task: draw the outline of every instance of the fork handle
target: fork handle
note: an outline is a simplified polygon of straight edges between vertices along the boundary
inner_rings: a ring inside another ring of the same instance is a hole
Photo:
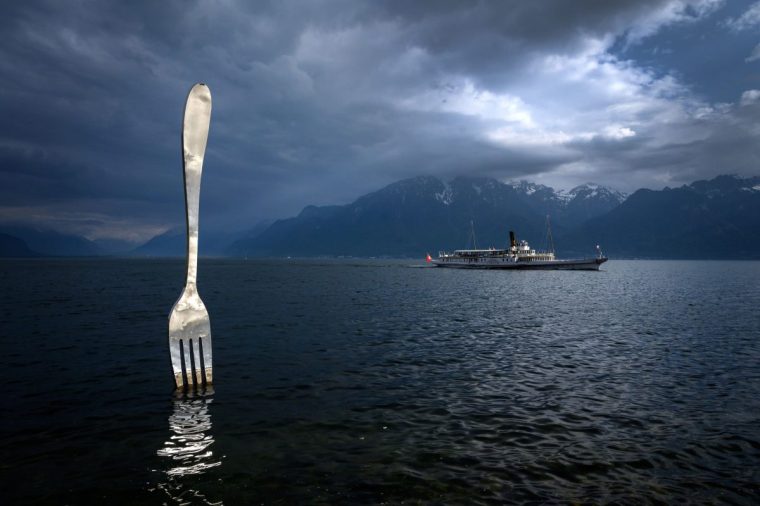
[[[198,83],[192,87],[188,95],[184,112],[182,138],[187,233],[187,286],[195,286],[197,278],[198,244],[199,203],[202,169],[209,129],[211,109],[211,96],[209,88],[204,83]]]

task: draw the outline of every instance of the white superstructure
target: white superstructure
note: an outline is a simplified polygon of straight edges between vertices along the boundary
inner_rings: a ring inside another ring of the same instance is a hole
[[[553,251],[541,252],[531,248],[526,240],[517,241],[513,232],[510,231],[510,247],[506,249],[468,249],[456,250],[452,253],[444,252],[439,252],[438,257],[430,260],[434,265],[441,267],[470,268],[513,269],[558,269],[581,270],[598,270],[600,265],[608,260],[598,248],[598,255],[593,258],[562,260],[556,259]]]

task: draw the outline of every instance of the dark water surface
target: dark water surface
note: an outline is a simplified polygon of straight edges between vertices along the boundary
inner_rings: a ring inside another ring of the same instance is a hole
[[[177,260],[0,260],[0,366],[5,394],[0,419],[0,503],[109,504],[304,504],[671,503],[758,503],[760,489],[760,262],[610,261],[601,272],[498,272],[411,268],[408,261],[279,261],[201,260],[199,287],[212,319],[216,390],[204,397],[174,398],[166,338],[168,313],[183,284],[184,262]]]

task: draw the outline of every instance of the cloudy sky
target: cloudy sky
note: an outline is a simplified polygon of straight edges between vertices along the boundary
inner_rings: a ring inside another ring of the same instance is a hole
[[[179,129],[186,93],[194,82],[206,82],[211,88],[214,106],[202,187],[202,226],[233,230],[244,229],[261,220],[294,215],[305,205],[343,203],[401,178],[424,174],[448,178],[461,174],[532,180],[562,189],[591,180],[625,191],[679,185],[725,173],[760,175],[760,1],[681,0],[585,1],[321,1],[61,1],[13,2],[4,6],[0,55],[0,222],[33,223],[97,238],[143,239],[184,222]]]

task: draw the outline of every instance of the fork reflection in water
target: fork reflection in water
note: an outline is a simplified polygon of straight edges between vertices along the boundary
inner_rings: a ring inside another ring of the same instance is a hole
[[[207,388],[192,394],[178,396],[174,401],[172,414],[169,418],[170,437],[157,452],[158,456],[172,459],[166,472],[168,481],[157,486],[178,503],[193,502],[197,501],[208,504],[221,504],[221,502],[211,502],[197,490],[184,486],[182,478],[200,475],[212,468],[222,465],[220,459],[214,456],[212,448],[215,439],[211,433],[212,421],[209,406],[213,400],[213,388]]]

